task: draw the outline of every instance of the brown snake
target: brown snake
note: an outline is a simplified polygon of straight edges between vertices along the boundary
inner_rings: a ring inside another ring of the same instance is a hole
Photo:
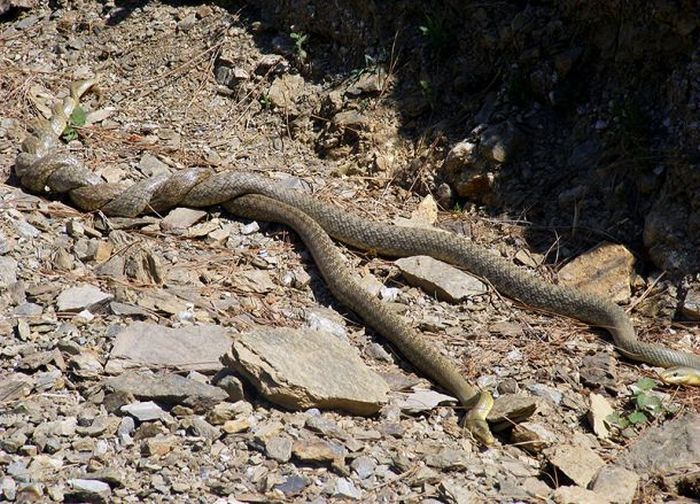
[[[485,442],[492,442],[483,418],[490,404],[490,396],[480,393],[463,378],[454,364],[437,351],[399,317],[390,311],[377,299],[369,295],[353,277],[329,236],[352,246],[390,256],[427,255],[459,266],[489,281],[498,291],[527,305],[574,318],[606,329],[611,333],[618,351],[628,358],[672,369],[662,376],[668,381],[696,385],[700,374],[700,356],[639,341],[631,321],[622,308],[612,302],[570,287],[550,284],[516,267],[507,260],[479,247],[461,236],[439,230],[400,227],[371,222],[297,191],[290,190],[259,174],[239,171],[216,173],[210,169],[192,168],[140,181],[130,186],[107,183],[84,167],[75,157],[60,148],[60,137],[80,96],[94,85],[94,81],[81,81],[72,86],[70,96],[56,106],[51,119],[38,121],[24,142],[15,164],[15,172],[22,186],[36,193],[67,193],[74,204],[85,212],[99,210],[109,216],[135,216],[145,213],[160,212],[177,206],[204,207],[221,204],[234,215],[260,220],[280,222],[294,228],[309,249],[329,289],[340,302],[354,311],[391,343],[419,370],[456,396],[462,404],[474,412],[468,418],[472,430]]]

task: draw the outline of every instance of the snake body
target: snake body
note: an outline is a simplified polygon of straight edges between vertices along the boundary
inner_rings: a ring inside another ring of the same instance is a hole
[[[51,120],[39,120],[23,143],[15,164],[15,172],[21,184],[31,191],[42,193],[66,193],[77,207],[85,211],[99,210],[109,216],[134,217],[145,213],[160,212],[177,206],[206,207],[221,204],[234,215],[286,224],[296,231],[309,249],[329,289],[340,302],[354,311],[398,349],[415,367],[455,395],[465,407],[483,411],[489,399],[466,381],[452,362],[440,354],[406,323],[363,289],[346,266],[330,237],[357,248],[389,256],[427,255],[454,264],[488,280],[498,291],[527,305],[581,320],[609,331],[618,350],[628,358],[667,368],[675,368],[667,376],[670,382],[692,383],[700,374],[700,356],[640,341],[629,318],[622,308],[610,301],[571,287],[550,284],[514,266],[511,262],[478,246],[461,236],[439,230],[400,227],[372,222],[300,192],[291,190],[257,173],[238,171],[215,172],[205,168],[192,168],[149,178],[130,185],[106,183],[61,148],[59,137],[80,97],[93,85],[94,81],[81,81],[73,85],[70,96],[54,108]],[[484,428],[483,414],[474,417],[478,430]]]

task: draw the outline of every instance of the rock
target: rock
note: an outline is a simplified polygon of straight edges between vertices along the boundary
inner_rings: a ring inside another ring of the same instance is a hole
[[[355,472],[360,479],[365,479],[369,477],[373,474],[375,470],[377,465],[374,459],[364,455],[354,459],[351,464],[351,467]]]
[[[270,458],[278,461],[284,463],[290,460],[292,453],[292,440],[286,436],[274,436],[266,441],[265,446],[266,455]]]
[[[451,396],[447,395],[431,390],[420,389],[415,391],[412,393],[405,396],[402,400],[398,402],[398,407],[402,410],[413,414],[431,410],[444,403],[456,403],[457,399]]]
[[[292,475],[286,479],[283,483],[278,484],[274,486],[274,489],[280,491],[287,496],[291,496],[296,495],[300,493],[309,485],[310,481],[305,477],[297,475]]]
[[[70,499],[76,499],[81,501],[102,503],[103,502],[108,502],[112,493],[111,488],[108,484],[101,481],[89,479],[72,479],[67,481],[67,483],[69,490],[66,496]]]
[[[160,223],[161,228],[165,231],[180,230],[186,230],[201,220],[207,215],[206,211],[181,207],[172,210],[168,214]]]
[[[17,262],[14,258],[8,257],[0,256],[0,289],[4,289],[17,282]]]
[[[268,92],[267,96],[271,104],[276,108],[291,110],[303,91],[304,85],[304,80],[300,75],[284,74],[274,80]]]
[[[499,163],[503,163],[510,162],[518,152],[523,143],[523,136],[517,128],[509,120],[502,123],[490,126],[483,130],[479,136],[479,150],[486,158]]]
[[[440,494],[444,496],[447,502],[453,504],[476,504],[479,500],[477,496],[459,483],[452,479],[445,479],[440,482],[439,488]]]
[[[537,409],[537,402],[534,398],[522,395],[514,394],[503,394],[495,399],[493,407],[489,413],[487,419],[493,432],[497,432],[513,426],[515,424],[528,418],[534,414]]]
[[[149,366],[160,368],[166,367],[184,370],[195,370],[203,372],[217,371],[222,369],[218,359],[229,350],[232,340],[229,329],[215,325],[186,326],[173,329],[150,323],[137,322],[128,326],[117,335],[106,369],[107,373],[116,374],[126,368]]]
[[[334,126],[341,129],[349,129],[359,131],[367,129],[369,122],[367,118],[359,112],[355,110],[349,110],[336,113],[332,120]]]
[[[584,356],[580,370],[581,379],[584,384],[590,387],[605,387],[611,390],[617,390],[619,381],[618,383],[617,375],[615,371],[615,360],[611,354],[607,352],[598,352],[591,356]]]
[[[99,288],[88,285],[77,287],[71,287],[61,292],[56,299],[56,309],[60,312],[79,312],[83,310],[95,311],[106,304],[113,299],[113,295],[103,292]]]
[[[147,177],[152,177],[160,175],[169,175],[171,171],[169,166],[153,155],[146,151],[143,155],[138,165],[138,169]]]
[[[173,436],[163,435],[157,435],[157,436],[146,439],[142,446],[142,451],[145,455],[150,457],[152,456],[161,457],[170,453],[177,443],[177,438]]]
[[[696,320],[700,320],[700,290],[692,289],[686,293],[686,296],[682,306],[682,311],[683,315],[689,319]]]
[[[443,470],[459,470],[464,469],[469,466],[470,458],[469,453],[461,449],[444,448],[435,453],[430,453],[425,456],[425,462],[427,466]]]
[[[561,486],[554,491],[552,495],[553,501],[557,504],[602,504],[601,497],[593,491],[583,488],[575,486]]]
[[[565,285],[569,285],[614,301],[620,303],[629,301],[631,295],[630,280],[635,261],[634,257],[624,246],[610,243],[602,243],[594,249],[579,256],[563,267],[559,272],[560,282]]]
[[[592,427],[594,433],[601,439],[607,439],[610,435],[607,425],[606,419],[614,412],[613,408],[604,396],[594,393],[590,393],[590,408],[587,415],[588,420]]]
[[[454,303],[462,301],[467,297],[481,295],[487,292],[487,286],[481,281],[454,267],[428,256],[414,256],[396,260],[395,263],[409,283],[421,287],[430,296],[436,295],[441,299]]]
[[[133,371],[124,373],[118,376],[106,380],[105,386],[109,391],[132,394],[136,398],[143,400],[152,400],[171,405],[181,404],[191,408],[196,412],[202,412],[227,399],[228,394],[220,388],[193,380],[188,379],[173,373],[156,375],[146,372]]]
[[[292,446],[292,453],[298,459],[304,462],[309,462],[326,463],[331,462],[335,468],[341,468],[346,473],[344,458],[345,454],[341,446],[335,449],[327,442],[320,440],[300,440],[294,442]]]
[[[336,482],[335,488],[333,492],[333,497],[349,498],[356,500],[360,499],[362,496],[362,491],[354,486],[354,483],[350,480],[346,478],[339,478]]]
[[[576,444],[567,444],[556,447],[548,458],[552,465],[579,486],[586,487],[600,468],[606,464],[600,456],[589,448]]]
[[[348,341],[346,328],[342,323],[342,318],[332,311],[324,308],[314,308],[305,310],[304,317],[305,325],[315,331],[329,333],[344,341]]]
[[[141,422],[144,422],[162,419],[165,415],[165,411],[152,401],[148,401],[144,402],[137,402],[122,406],[120,409],[124,412],[129,414]]]
[[[381,92],[387,84],[387,76],[383,69],[379,68],[375,71],[362,73],[353,84],[350,85],[345,92],[347,95],[356,97],[366,93],[369,94],[376,94]]]
[[[561,403],[563,397],[562,393],[553,387],[547,385],[534,383],[527,386],[527,388],[530,392],[536,396],[544,398],[548,400],[557,405]]]
[[[664,424],[647,430],[617,460],[618,464],[643,476],[652,474],[659,475],[667,473],[697,464],[700,459],[700,413],[688,413]]]
[[[537,453],[552,445],[558,441],[557,437],[550,431],[541,424],[534,422],[523,422],[515,425],[511,434],[511,438],[512,442],[530,453]]]
[[[410,219],[395,219],[394,222],[396,225],[410,227],[419,227],[432,228],[438,217],[438,210],[437,205],[432,195],[429,194],[422,200],[414,211],[412,211]]]
[[[634,499],[640,479],[640,476],[633,472],[616,465],[606,465],[599,471],[594,480],[591,489],[602,498],[613,504],[630,504]]]
[[[307,409],[313,407],[344,410],[361,415],[369,415],[377,412],[386,399],[388,388],[385,382],[362,362],[356,349],[327,333],[308,330],[262,328],[238,335],[233,345],[233,364],[237,372],[245,377],[269,400],[284,407],[295,409]]]
[[[227,421],[235,418],[241,415],[248,415],[252,410],[250,404],[244,401],[239,401],[234,403],[224,402],[218,404],[211,409],[207,415],[207,420],[214,425],[222,425]]]

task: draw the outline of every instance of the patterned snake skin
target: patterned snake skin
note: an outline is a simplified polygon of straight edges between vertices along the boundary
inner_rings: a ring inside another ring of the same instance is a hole
[[[130,185],[105,183],[60,146],[59,138],[78,99],[94,85],[94,81],[81,81],[72,86],[71,95],[56,106],[51,121],[39,121],[25,140],[15,165],[15,172],[22,186],[36,193],[67,193],[74,204],[84,211],[100,210],[108,216],[137,216],[144,213],[160,212],[177,206],[204,207],[221,204],[235,215],[289,225],[297,232],[310,250],[321,273],[329,288],[339,301],[357,313],[391,343],[417,368],[456,396],[464,406],[471,407],[479,398],[479,392],[465,381],[454,364],[440,354],[398,316],[387,310],[381,302],[366,293],[353,277],[329,236],[359,249],[370,250],[389,256],[427,255],[459,266],[489,281],[498,291],[527,305],[574,318],[610,331],[618,351],[628,358],[668,368],[679,367],[692,374],[700,374],[700,356],[639,341],[631,321],[622,308],[610,301],[569,287],[549,284],[458,235],[438,230],[399,227],[371,222],[297,191],[290,190],[259,174],[236,171],[218,173],[202,168],[185,169],[170,175],[159,175]],[[672,381],[687,383],[683,376]]]

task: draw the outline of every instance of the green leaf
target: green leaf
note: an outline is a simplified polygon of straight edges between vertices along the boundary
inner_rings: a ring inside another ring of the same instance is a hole
[[[622,429],[623,429],[629,426],[630,422],[625,418],[616,413],[612,413],[605,418],[605,421],[612,425],[614,425]]]
[[[636,425],[642,424],[646,422],[648,420],[646,415],[641,411],[636,411],[632,413],[627,417],[627,418],[631,424]]]
[[[84,126],[86,122],[86,118],[87,114],[83,108],[78,105],[73,111],[70,116],[70,124],[76,127],[80,127]]]
[[[653,388],[657,386],[657,382],[653,379],[644,377],[645,378],[640,378],[635,384],[635,385],[639,390],[644,391],[652,390]]]
[[[663,406],[661,400],[658,396],[641,393],[636,396],[636,403],[638,408],[645,411],[649,412],[655,416],[659,414],[663,410]]]
[[[78,138],[78,136],[77,132],[73,127],[69,125],[65,129],[62,135],[63,140],[67,142],[69,142]]]

